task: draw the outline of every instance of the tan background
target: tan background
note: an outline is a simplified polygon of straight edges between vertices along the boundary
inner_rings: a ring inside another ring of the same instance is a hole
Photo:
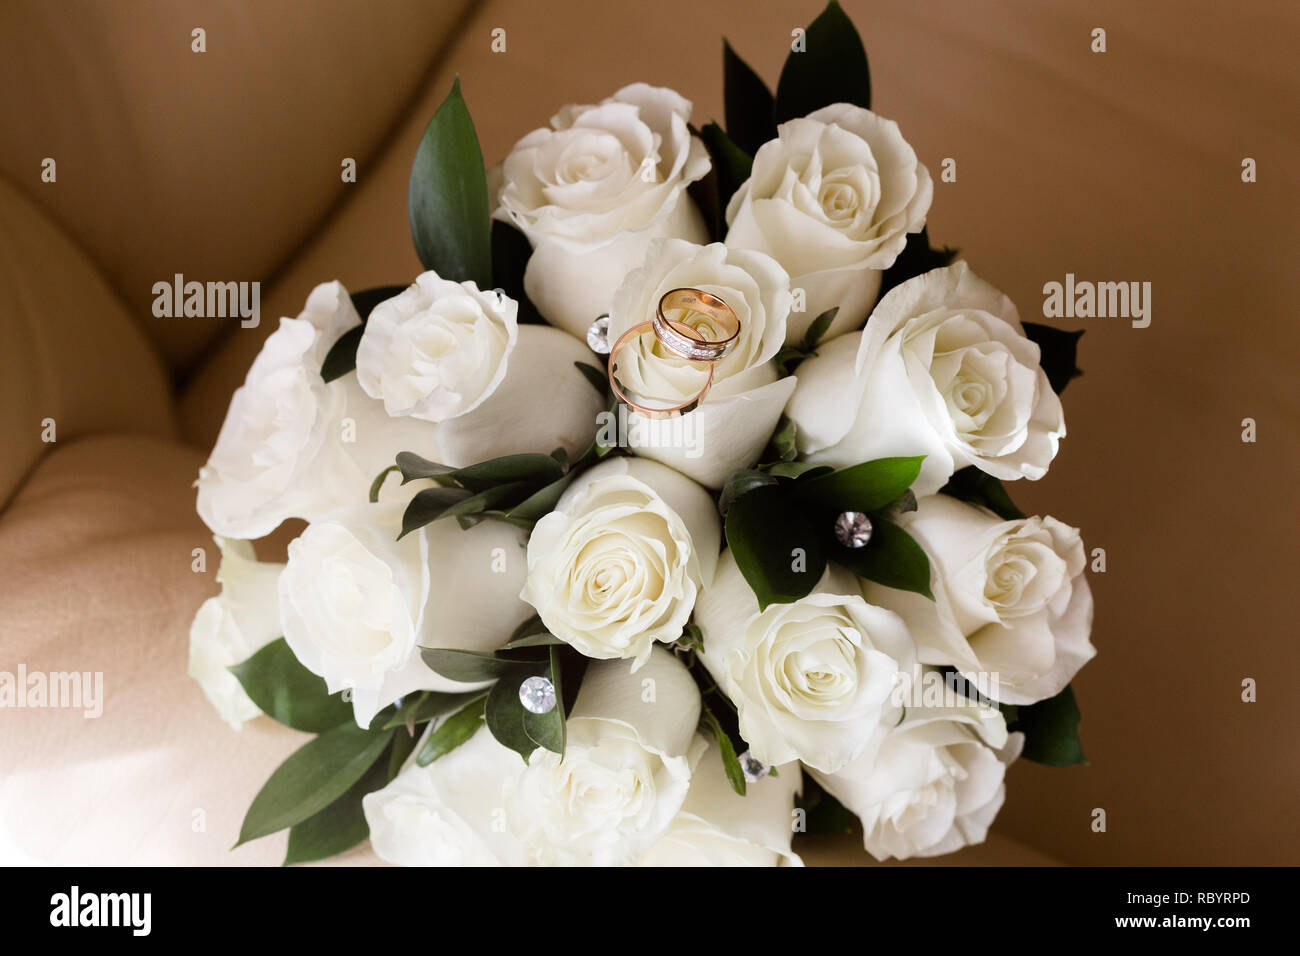
[[[262,337],[320,281],[336,277],[352,288],[407,281],[418,272],[405,221],[406,175],[422,128],[458,72],[489,163],[565,102],[591,102],[636,79],[672,86],[695,101],[695,123],[721,118],[721,35],[774,85],[794,27],[808,23],[822,2],[343,2],[17,2],[0,8],[0,441],[0,668],[104,670],[110,700],[98,722],[59,712],[0,713],[0,801],[14,857],[136,862],[273,859],[276,847],[222,856],[247,801],[294,742],[292,733],[254,726],[238,737],[221,724],[183,673],[188,619],[213,582],[189,571],[190,549],[208,544],[188,486]],[[1152,282],[1153,321],[1145,330],[1117,318],[1057,322],[1087,329],[1080,356],[1087,374],[1064,393],[1069,435],[1048,478],[1011,488],[1020,506],[1074,523],[1107,555],[1107,573],[1093,575],[1099,655],[1076,682],[1090,767],[1059,770],[1018,763],[996,831],[1006,840],[1072,863],[1298,863],[1297,645],[1292,578],[1300,567],[1295,499],[1300,418],[1292,369],[1300,353],[1295,307],[1300,8],[1290,2],[846,2],[871,54],[876,110],[895,119],[933,172],[953,156],[959,181],[937,184],[929,228],[1041,322],[1042,283],[1065,278]],[[242,331],[235,320],[154,319],[151,286],[178,271],[195,280],[263,281],[262,328]],[[340,183],[342,158],[358,160],[359,183]],[[190,53],[190,29],[206,28],[208,53]],[[58,444],[40,442],[41,418],[57,419]],[[58,160],[58,183],[39,181],[44,156]],[[492,28],[507,29],[507,53],[490,53]],[[1107,29],[1108,52],[1090,52],[1092,28]],[[1259,681],[1258,703],[1240,702],[1245,677]],[[1259,182],[1241,182],[1241,160],[1256,158]],[[1258,443],[1240,441],[1244,417],[1258,422]],[[1089,829],[1096,807],[1107,810],[1107,833]],[[207,831],[193,831],[193,810],[207,808]]]

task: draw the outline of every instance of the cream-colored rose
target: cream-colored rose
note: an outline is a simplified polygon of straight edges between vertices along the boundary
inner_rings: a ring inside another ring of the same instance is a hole
[[[777,768],[777,774],[748,784],[746,796],[737,795],[726,778],[720,750],[712,740],[693,773],[685,801],[664,836],[637,862],[641,866],[803,866],[800,857],[792,851],[794,797],[800,790],[802,774],[797,762]]]
[[[546,865],[618,865],[634,862],[663,836],[685,801],[694,768],[707,744],[697,730],[701,707],[698,691],[686,667],[667,649],[655,648],[635,676],[622,661],[595,662],[589,666],[566,726],[567,739],[564,757],[538,747],[532,754],[525,772],[507,782],[505,809],[508,830],[527,847],[534,862]]]
[[[894,123],[860,107],[841,102],[780,125],[777,138],[761,146],[755,156],[750,178],[735,192],[726,209],[728,247],[759,250],[773,256],[791,276],[791,286],[805,292],[805,310],[791,314],[786,341],[793,345],[801,341],[813,319],[832,307],[840,309],[823,340],[862,326],[879,291],[882,271],[890,267],[905,246],[907,234],[922,230],[932,197],[932,179]]]
[[[391,464],[397,451],[408,450],[436,460],[432,426],[415,420],[389,418],[381,404],[366,396],[351,374],[326,384],[319,373],[324,357],[340,335],[360,321],[345,289],[336,281],[315,287],[298,319],[282,319],[279,328],[268,337],[241,387],[234,394],[215,447],[199,474],[197,510],[208,527],[220,536],[243,539],[261,538],[291,516],[310,520],[343,505],[365,502],[374,475]]]
[[[832,775],[812,771],[816,780],[861,820],[865,848],[879,860],[937,856],[982,842],[1005,797],[1004,770],[1019,755],[1024,735],[1007,733],[1004,717],[996,709],[980,707],[961,697],[955,706],[931,708],[910,707],[900,726],[879,732],[873,742],[855,761]]]
[[[516,596],[525,574],[520,530],[490,519],[464,531],[452,520],[437,521],[400,539],[402,504],[367,504],[338,510],[312,523],[288,548],[288,563],[279,580],[281,623],[286,641],[304,666],[324,679],[331,694],[350,688],[357,724],[366,727],[382,707],[415,690],[463,691],[479,686],[455,683],[431,671],[419,655],[420,646],[489,651],[498,648],[531,612]]]
[[[697,288],[722,298],[741,321],[740,334],[730,352],[713,366],[712,384],[704,403],[686,415],[675,419],[648,419],[636,413],[630,417],[629,442],[636,454],[665,463],[708,487],[718,488],[734,470],[754,464],[766,445],[795,386],[793,378],[779,379],[772,359],[783,346],[790,302],[788,275],[770,256],[717,244],[702,246],[680,240],[655,240],[643,265],[629,274],[617,291],[610,315],[609,341],[614,342],[631,327],[651,319],[663,294],[677,287]],[[619,351],[619,379],[624,389],[649,405],[681,405],[697,395],[707,381],[707,366],[675,356],[649,330]],[[697,330],[703,337],[717,342],[730,332],[704,314],[670,309],[667,317]]]
[[[222,558],[216,578],[222,587],[220,595],[206,600],[200,607],[190,629],[188,674],[199,683],[205,695],[223,719],[238,731],[246,721],[262,714],[228,668],[244,661],[280,635],[277,583],[284,564],[257,561],[250,542],[216,537]]]
[[[890,699],[895,682],[914,668],[916,650],[903,622],[895,613],[867,603],[861,595],[856,577],[835,565],[828,568],[816,589],[796,602],[770,605],[760,613],[756,598],[728,550],[720,560],[715,578],[697,601],[695,619],[703,634],[702,661],[738,709],[740,733],[757,759],[772,766],[796,760],[830,773],[856,758],[882,723],[896,721],[899,709]]]
[[[438,422],[461,416],[479,406],[493,393],[506,375],[507,361],[516,344],[518,304],[512,299],[492,291],[480,291],[474,282],[448,282],[432,271],[423,273],[405,291],[376,305],[369,316],[355,356],[358,383],[369,396],[382,401],[388,414]]]
[[[698,209],[686,194],[686,187],[709,172],[709,160],[702,143],[689,130],[691,103],[673,91],[640,83],[625,87],[596,106],[567,105],[551,121],[551,127],[535,130],[519,141],[501,166],[495,217],[517,225],[534,247],[523,281],[529,298],[550,322],[581,338],[596,318],[609,311],[614,292],[625,274],[642,262],[650,239],[667,236],[704,241],[708,234]]]
[[[549,631],[591,658],[631,658],[638,667],[647,661],[655,642],[673,642],[680,636],[703,583],[713,576],[721,533],[717,510],[708,492],[663,464],[635,458],[614,458],[588,469],[565,491],[554,511],[537,522],[528,544],[528,576],[520,597],[535,607]]]
[[[799,451],[808,461],[842,467],[882,457],[926,455],[913,491],[920,496],[937,492],[955,471],[970,464],[1000,479],[1039,478],[1045,474],[1066,431],[1061,404],[1039,364],[1039,347],[1025,336],[1013,303],[960,262],[905,281],[881,298],[864,332],[845,335],[824,346],[797,369],[798,385],[785,413],[797,424]]]
[[[931,558],[933,600],[864,581],[867,599],[897,611],[909,625],[924,663],[955,666],[985,695],[1008,704],[1030,704],[1059,694],[1096,651],[1090,640],[1094,604],[1085,574],[1086,558],[1079,532],[1052,517],[1036,517],[1006,521],[980,508],[942,494],[919,499],[917,510],[898,519]]]

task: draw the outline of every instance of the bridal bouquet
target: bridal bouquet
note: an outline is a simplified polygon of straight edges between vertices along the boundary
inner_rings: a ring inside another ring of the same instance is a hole
[[[1019,756],[1056,766],[1083,762],[1071,679],[1094,653],[1083,543],[1074,527],[1017,511],[1002,482],[1043,477],[1065,432],[1059,393],[1074,374],[1077,335],[1021,322],[1010,299],[926,237],[934,182],[895,122],[872,113],[866,53],[849,19],[834,1],[793,43],[774,95],[728,46],[724,60],[726,125],[692,126],[690,102],[671,90],[634,83],[595,105],[570,105],[520,140],[498,168],[486,170],[458,81],[432,120],[415,156],[408,195],[412,235],[425,271],[410,284],[350,293],[335,281],[315,288],[297,318],[283,318],[252,365],[197,482],[199,512],[221,546],[220,594],[201,606],[191,632],[190,672],[234,728],[261,713],[314,736],[273,773],[246,813],[239,843],[288,829],[287,863],[324,858],[369,839],[379,857],[398,864],[798,864],[794,834],[855,828],[877,859],[936,855],[982,841],[1004,798],[1005,768]],[[281,564],[257,561],[250,543],[291,518],[308,522]]]

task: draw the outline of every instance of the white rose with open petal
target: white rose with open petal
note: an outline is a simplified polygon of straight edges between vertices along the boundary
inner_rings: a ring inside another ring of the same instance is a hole
[[[959,262],[900,283],[880,300],[864,332],[843,336],[822,347],[797,369],[798,385],[786,411],[797,425],[799,450],[808,461],[842,467],[882,457],[926,455],[913,492],[919,495],[936,493],[957,469],[970,465],[1001,479],[1040,478],[1045,474],[1065,433],[1062,406],[1039,363],[1039,347],[1025,336],[1014,303]]]
[[[411,761],[387,786],[363,797],[362,804],[375,854],[389,863],[406,866],[480,866],[523,865],[530,861],[523,844],[498,825],[505,803],[505,787],[524,770],[518,754],[498,743],[484,725],[466,742],[423,768]]]
[[[551,126],[533,131],[518,142],[502,164],[495,218],[514,223],[529,239],[534,249],[524,276],[525,292],[547,320],[582,338],[595,318],[608,312],[615,290],[626,273],[641,263],[651,238],[667,236],[704,241],[708,233],[698,209],[686,193],[686,186],[706,175],[710,167],[705,147],[689,130],[691,103],[673,91],[640,83],[625,87],[596,106],[566,106],[551,121]]]
[[[1008,734],[1001,712],[961,699],[954,707],[910,708],[899,727],[883,732],[854,762],[832,775],[813,771],[814,779],[861,820],[865,848],[878,860],[934,856],[953,852],[964,846],[981,843],[1005,798],[1005,769],[1021,753],[1023,734]]]
[[[727,779],[719,747],[712,740],[694,770],[685,801],[666,834],[637,862],[641,866],[803,866],[801,859],[791,848],[793,832],[793,801],[801,786],[802,774],[797,762],[776,768],[777,774],[749,784],[745,797],[735,793]]]
[[[337,510],[312,523],[289,545],[287,565],[279,580],[282,631],[289,645],[304,666],[324,679],[331,694],[350,688],[357,723],[364,728],[384,706],[415,690],[461,691],[480,686],[453,682],[431,671],[419,655],[420,645],[490,652],[501,645],[530,612],[516,596],[525,574],[520,531],[500,522],[486,521],[464,532],[451,520],[436,522],[398,540],[403,509],[400,504],[367,504]]]
[[[200,607],[190,629],[188,672],[200,685],[205,695],[223,719],[238,731],[247,721],[263,713],[247,695],[229,667],[243,662],[280,635],[277,583],[283,564],[257,561],[250,542],[216,537],[222,558],[216,578],[221,586],[221,595],[207,599]]]
[[[1049,698],[1062,691],[1096,651],[1090,640],[1094,601],[1085,574],[1086,554],[1078,531],[1049,516],[1006,521],[981,508],[942,494],[919,499],[917,511],[900,516],[899,522],[925,550],[931,561],[934,601],[869,582],[863,584],[868,599],[895,610],[908,622],[924,663],[953,666],[986,695],[1003,703],[1025,705]]]
[[[383,401],[387,414],[438,422],[457,417],[478,407],[490,396],[506,375],[507,361],[516,343],[518,303],[491,290],[481,291],[474,282],[451,282],[431,271],[423,273],[405,290],[373,307],[356,352],[356,374],[360,385],[369,396]]]
[[[598,415],[605,410],[604,397],[575,366],[576,362],[592,363],[593,356],[587,345],[560,329],[539,325],[519,326],[517,343],[509,358],[506,374],[487,399],[470,412],[438,424],[435,438],[440,462],[458,468],[506,455],[530,452],[546,454],[562,447],[573,461],[588,449],[598,429]]]
[[[555,510],[537,522],[527,546],[528,576],[520,597],[535,607],[548,630],[589,657],[600,659],[631,658],[639,668],[649,658],[655,642],[673,642],[680,637],[703,583],[712,578],[721,537],[720,522],[712,498],[698,485],[664,465],[640,459],[616,458],[592,467],[580,475],[559,500]]]
[[[862,326],[879,290],[882,271],[890,267],[905,246],[907,234],[922,230],[934,190],[930,175],[894,123],[858,106],[834,104],[779,126],[778,138],[761,146],[755,156],[750,177],[735,193],[727,206],[727,246],[759,250],[773,256],[790,274],[792,288],[804,290],[805,311],[792,314],[787,330],[787,343],[799,343],[813,319],[832,307],[840,309],[823,340]]]
[[[531,753],[526,771],[508,783],[505,803],[507,828],[528,847],[534,861],[544,865],[619,865],[634,862],[664,834],[682,806],[690,785],[693,770],[707,744],[697,730],[701,710],[698,690],[686,667],[668,650],[655,647],[640,672],[632,675],[624,661],[595,662],[589,666],[567,722],[565,756],[540,748]]]
[[[351,374],[326,384],[319,372],[325,355],[342,333],[361,322],[345,289],[336,281],[315,287],[298,319],[282,319],[279,328],[268,337],[242,385],[234,394],[214,449],[199,473],[197,511],[209,528],[225,538],[256,539],[269,533],[289,517],[312,519],[347,503],[365,501],[371,481],[380,470],[391,464],[396,451],[408,450],[436,459],[432,426],[411,419],[391,419],[380,404],[364,394]]]
[[[772,766],[796,760],[830,773],[849,763],[865,748],[878,727],[897,718],[899,709],[890,699],[895,683],[914,669],[917,653],[905,625],[896,613],[867,603],[862,597],[856,577],[836,565],[829,567],[811,594],[792,603],[772,604],[762,611],[729,550],[721,558],[715,578],[696,603],[695,619],[703,635],[702,661],[738,709],[740,733],[757,759]]]
[[[629,444],[637,455],[663,462],[708,487],[719,487],[734,470],[755,464],[764,449],[796,384],[793,378],[780,379],[772,360],[784,344],[790,304],[788,276],[775,260],[761,253],[729,248],[719,243],[702,246],[681,240],[655,240],[643,265],[629,274],[615,295],[609,330],[611,344],[635,325],[651,320],[663,295],[674,288],[697,288],[723,299],[740,320],[740,333],[729,353],[713,365],[712,386],[701,406],[674,419],[648,419],[634,412],[630,417]],[[699,393],[707,380],[708,366],[681,358],[665,348],[652,331],[647,331],[619,351],[619,380],[623,388],[646,405],[681,405]],[[717,342],[730,334],[719,322],[701,313],[680,309],[667,311],[667,318],[693,328],[706,339]]]

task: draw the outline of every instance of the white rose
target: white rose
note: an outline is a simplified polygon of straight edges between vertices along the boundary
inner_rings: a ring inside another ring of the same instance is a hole
[[[523,865],[529,861],[523,844],[498,825],[505,803],[504,789],[508,781],[518,777],[523,769],[518,754],[498,743],[483,725],[471,739],[423,768],[411,761],[387,786],[362,798],[362,803],[374,852],[386,862],[407,866],[478,866]]]
[[[221,585],[221,594],[205,601],[200,607],[190,629],[188,672],[200,685],[204,693],[222,718],[238,731],[246,721],[262,714],[228,667],[244,661],[280,635],[277,582],[284,564],[257,562],[250,542],[216,537],[222,558],[216,578]]]
[[[551,127],[535,130],[518,142],[501,167],[496,218],[514,223],[529,238],[534,250],[523,277],[527,295],[547,320],[581,338],[598,315],[608,313],[615,289],[627,272],[641,263],[651,238],[669,236],[704,241],[708,231],[685,187],[707,174],[710,162],[702,143],[689,132],[691,103],[669,89],[633,83],[596,106],[566,106],[551,120]]]
[[[1045,474],[1065,433],[1062,407],[1039,363],[1039,347],[1025,336],[1013,303],[960,262],[901,283],[882,298],[864,332],[843,336],[822,347],[797,369],[798,384],[786,412],[797,424],[799,451],[811,462],[842,467],[882,457],[926,455],[913,491],[920,496],[937,492],[958,468],[972,465],[1000,479],[1039,478]]]
[[[1004,718],[996,709],[980,707],[962,698],[956,707],[910,708],[898,728],[880,732],[874,742],[852,763],[835,774],[812,773],[816,780],[861,820],[865,848],[878,860],[936,856],[982,842],[1005,797],[1004,770],[1019,754],[1023,741],[1022,733],[1008,734]]]
[[[840,308],[824,340],[863,325],[879,290],[882,271],[890,267],[906,244],[906,234],[921,231],[933,195],[930,174],[900,133],[897,124],[858,106],[834,104],[779,126],[778,138],[765,144],[756,152],[750,178],[735,192],[726,209],[727,246],[759,250],[773,256],[790,274],[792,288],[805,290],[806,309],[791,315],[786,342],[799,343],[813,319],[832,307]]]
[[[730,352],[713,367],[713,384],[703,404],[685,416],[673,419],[647,419],[635,413],[630,416],[630,444],[638,455],[666,463],[707,487],[719,487],[734,470],[752,465],[762,453],[796,384],[793,378],[780,379],[771,360],[783,346],[790,304],[788,276],[776,261],[764,254],[714,244],[703,246],[680,240],[655,240],[642,267],[628,274],[615,296],[610,316],[610,343],[634,326],[651,319],[663,294],[677,287],[694,287],[718,296],[734,310],[741,323],[740,335]],[[707,366],[674,356],[650,330],[620,350],[619,379],[624,388],[648,404],[683,404],[699,393],[706,381]],[[716,341],[725,335],[713,320],[699,313],[679,310],[669,315]]]
[[[671,642],[680,637],[703,583],[712,577],[720,542],[720,523],[713,500],[702,488],[662,464],[634,458],[613,458],[587,470],[565,491],[554,511],[537,522],[527,546],[528,575],[521,597],[535,607],[548,630],[590,658],[633,658],[637,668],[646,662],[656,641]]]
[[[726,778],[720,750],[712,740],[694,771],[685,801],[666,834],[637,862],[641,866],[803,866],[801,859],[791,848],[793,832],[793,800],[801,785],[801,769],[796,762],[777,768],[777,775],[748,784],[746,796],[737,795]]]
[[[740,733],[757,759],[772,766],[799,759],[809,766],[833,773],[859,755],[883,721],[896,721],[899,711],[890,698],[895,682],[915,666],[915,647],[902,620],[893,612],[868,604],[861,595],[856,577],[837,566],[830,566],[813,592],[794,603],[772,604],[760,612],[752,591],[728,550],[720,560],[716,577],[697,602],[695,619],[703,634],[702,661],[738,709]]]
[[[370,397],[381,400],[390,416],[406,415],[436,423],[464,414],[481,405],[505,377],[508,358],[516,343],[518,305],[514,300],[491,291],[480,291],[474,282],[452,283],[431,271],[423,273],[405,291],[376,305],[369,316],[355,356],[358,383]]]
[[[509,358],[506,374],[487,399],[467,414],[439,423],[435,436],[440,462],[457,468],[505,455],[532,452],[547,454],[562,446],[573,461],[585,453],[598,429],[598,414],[605,409],[604,398],[576,368],[574,362],[593,362],[590,348],[564,331],[537,324],[518,327],[518,341]]]
[[[202,519],[217,535],[245,539],[261,538],[291,516],[310,520],[344,504],[365,501],[371,481],[379,471],[391,464],[396,451],[409,450],[435,459],[432,426],[412,419],[391,419],[380,404],[364,394],[351,374],[326,384],[319,373],[324,357],[340,335],[360,321],[346,290],[336,281],[315,287],[298,319],[282,319],[279,328],[268,337],[241,387],[234,394],[215,446],[199,476],[197,509]]]
[[[491,651],[500,646],[531,612],[516,596],[524,578],[520,530],[490,519],[464,531],[452,520],[437,521],[398,540],[403,505],[378,503],[342,508],[312,523],[288,547],[288,563],[280,578],[281,625],[287,642],[303,665],[324,679],[331,694],[350,687],[357,723],[364,728],[383,707],[414,690],[460,691],[479,687],[450,681],[429,669],[420,656],[419,646]]]
[[[684,802],[693,770],[706,746],[704,737],[696,732],[701,709],[698,691],[687,669],[670,651],[655,647],[640,672],[633,676],[623,661],[594,662],[588,668],[567,723],[565,757],[541,748],[534,750],[522,775],[507,782],[505,809],[508,829],[528,847],[533,860],[544,865],[618,865],[634,862],[665,833]]]
[[[1006,521],[984,510],[942,494],[919,499],[917,511],[899,517],[899,523],[915,538],[931,559],[933,600],[865,581],[864,591],[869,599],[896,610],[910,625],[922,662],[955,667],[984,694],[1006,704],[1028,704],[1057,695],[1097,651],[1089,641],[1094,604],[1085,574],[1086,556],[1078,531],[1049,516]]]

